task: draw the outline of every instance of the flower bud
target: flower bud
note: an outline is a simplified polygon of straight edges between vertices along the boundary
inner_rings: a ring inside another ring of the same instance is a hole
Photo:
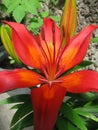
[[[19,64],[21,64],[21,62],[16,53],[13,45],[12,37],[12,33],[11,28],[7,25],[2,25],[0,29],[0,36],[3,44],[6,50],[11,57]]]

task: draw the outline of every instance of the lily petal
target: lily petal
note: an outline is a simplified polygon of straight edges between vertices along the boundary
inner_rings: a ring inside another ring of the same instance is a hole
[[[59,110],[66,92],[66,89],[64,87],[60,87],[57,85],[55,85],[50,88],[47,83],[41,87],[39,88],[33,88],[31,93],[33,105],[34,113],[34,121],[35,125],[34,123],[35,129],[33,130],[53,130],[53,128],[55,124]]]
[[[36,41],[33,36],[26,28],[23,24],[15,23],[16,22],[12,22],[2,21],[7,24],[11,27],[12,31],[12,39],[15,50],[17,54],[23,63],[29,66],[31,66],[35,68],[41,68],[44,63],[44,61],[43,56],[39,47]]]
[[[60,31],[59,27],[57,26],[53,20],[49,18],[45,18],[44,21],[44,23],[42,27],[41,32],[39,38],[40,36],[40,43],[47,57],[48,61],[50,61],[52,64],[53,60],[54,62],[58,54],[58,50],[59,50],[61,44]]]
[[[90,38],[92,34],[93,31],[97,28],[98,28],[98,26],[90,25],[86,27],[81,31],[81,32],[71,39],[70,43],[65,49],[60,61],[60,64],[59,65],[63,72],[75,66],[81,62],[86,54],[86,52],[88,48],[88,46],[90,42]]]
[[[1,71],[0,74],[0,93],[4,93],[3,92],[18,88],[22,88],[31,87],[41,83],[42,82],[38,79],[42,77],[38,74],[32,71],[23,69],[14,69],[16,70],[7,71],[9,70],[3,71]]]
[[[69,42],[67,41],[75,34],[76,28],[77,19],[76,16],[77,18],[76,9],[76,0],[66,0],[65,2],[64,9],[62,14],[60,26],[61,28],[63,41],[63,45]]]
[[[63,82],[60,84],[63,88],[64,86],[68,92],[77,93],[82,93],[91,91],[96,92],[98,92],[98,72],[89,70],[80,70],[82,71],[74,72],[65,76],[61,78]]]

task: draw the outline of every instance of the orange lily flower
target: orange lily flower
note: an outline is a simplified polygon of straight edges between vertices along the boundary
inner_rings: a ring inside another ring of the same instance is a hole
[[[62,42],[60,29],[59,28],[52,19],[48,18],[45,18],[44,21],[41,31],[39,35],[35,37],[29,32],[23,24],[16,23],[14,22],[10,22],[4,21],[4,23],[8,24],[12,30],[12,38],[13,42],[12,42],[16,52],[21,61],[26,65],[32,67],[32,69],[31,70],[23,69],[17,69],[9,71],[4,71],[0,72],[0,93],[2,93],[6,91],[14,89],[19,88],[31,87],[31,95],[34,112],[34,130],[53,130],[54,125],[56,121],[59,110],[62,103],[62,101],[67,92],[78,93],[82,93],[92,91],[98,92],[98,72],[93,71],[89,70],[82,70],[68,74],[62,76],[62,74],[80,63],[83,59],[86,53],[90,40],[91,35],[92,33],[98,26],[92,25],[90,25],[86,27],[75,36],[69,40],[69,43],[64,46],[62,46]],[[35,68],[40,71],[35,72],[34,73],[33,68]],[[40,85],[40,87],[34,87],[32,86],[37,86],[35,85]]]

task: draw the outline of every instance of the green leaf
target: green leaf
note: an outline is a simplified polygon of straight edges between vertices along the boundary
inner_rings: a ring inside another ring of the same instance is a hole
[[[33,124],[33,114],[32,103],[30,102],[25,102],[25,103],[21,105],[17,111],[15,113],[11,122],[11,130],[17,130],[14,128],[18,127],[18,130],[21,130],[21,128],[25,128],[27,126],[29,125],[27,124],[31,125]],[[32,118],[30,122],[30,124],[29,123],[27,120],[26,124],[23,124],[23,123],[26,118],[26,117],[30,116],[30,118],[32,113]],[[32,124],[31,123],[32,120]]]
[[[93,43],[98,42],[98,37],[94,37],[96,38],[92,38],[91,41]]]
[[[55,6],[57,4],[57,0],[53,0],[51,1]]]
[[[8,8],[11,2],[11,0],[2,0],[2,3]]]
[[[59,22],[60,20],[60,16],[50,16],[50,18],[52,18],[55,22]]]
[[[70,106],[66,104],[62,104],[62,108],[61,106],[60,112],[64,115],[63,116],[68,119],[71,123],[75,125],[81,130],[87,130],[87,129],[84,119],[77,114],[75,110],[70,107]]]
[[[91,119],[95,121],[98,122],[98,118],[94,114],[87,112],[87,109],[83,108],[84,107],[76,108],[76,109],[74,109],[76,111],[76,113],[78,113],[80,115],[85,117]],[[98,109],[98,108],[97,109]],[[98,110],[97,111],[98,111]]]
[[[16,104],[11,107],[10,110],[17,109],[18,109],[22,106],[20,105],[23,105],[23,103],[18,103],[20,104]]]
[[[29,0],[30,1],[26,0],[22,2],[24,3],[22,5],[26,12],[29,13],[27,12],[34,14],[34,15],[38,15],[37,8],[33,2]]]
[[[97,93],[87,92],[88,93],[81,94],[81,98],[86,101],[91,101],[98,100],[98,94]]]
[[[29,28],[34,28],[32,29],[40,28],[43,22],[43,20],[41,19],[37,19],[37,21],[32,21],[29,26]]]
[[[45,0],[39,0],[39,2],[45,2]]]
[[[82,67],[85,67],[90,65],[94,63],[90,61],[83,61],[77,66],[75,67],[80,67],[78,66]]]
[[[18,21],[20,23],[23,19],[25,16],[25,11],[23,7],[21,6],[19,6],[16,8],[15,9],[13,12],[13,16],[17,23]]]
[[[64,119],[60,117],[57,119],[56,126],[58,129],[59,130],[77,130],[77,129],[72,123],[67,120]]]
[[[42,18],[48,17],[49,15],[49,11],[44,11],[46,12],[41,12],[41,14],[40,14]]]
[[[25,117],[20,121],[16,124],[18,125],[16,125],[10,129],[13,130],[22,130],[22,129],[33,125],[33,113],[30,114]]]
[[[39,29],[42,25],[43,23],[43,19],[39,18],[35,18],[35,16],[32,20],[31,18],[30,24],[28,26],[28,30],[34,32],[32,33],[36,35],[39,34]]]
[[[39,0],[29,0],[29,2],[34,4],[36,8],[41,8],[41,4],[40,4]]]
[[[4,4],[0,4],[0,14],[1,14],[6,15],[7,8],[6,7]],[[0,23],[0,27],[2,25],[1,21]],[[2,15],[0,17],[0,19],[2,19]]]
[[[10,108],[12,109],[18,109],[15,113],[12,120],[11,125],[11,130],[21,130],[26,127],[33,125],[33,112],[31,98],[30,94],[22,94],[20,95],[16,95],[8,98],[1,101],[0,100],[0,104],[4,104],[15,103],[22,103],[20,104],[15,104],[15,105]]]
[[[92,105],[91,103],[91,107],[89,103],[87,106],[87,103],[83,109],[88,112],[94,113],[98,113],[98,105]]]
[[[26,101],[30,101],[31,99],[30,95],[28,94],[20,94],[22,95],[18,95],[12,96],[0,101],[0,105],[6,104],[17,103],[22,103]]]
[[[15,0],[17,1],[10,0],[10,5],[7,7],[8,9],[6,13],[7,15],[14,11],[19,5],[21,1],[22,0]]]

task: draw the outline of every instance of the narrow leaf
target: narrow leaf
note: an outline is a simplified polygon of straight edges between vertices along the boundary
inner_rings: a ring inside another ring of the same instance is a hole
[[[98,113],[98,105],[94,105],[88,106],[90,105],[86,106],[86,104],[84,108],[81,108],[88,112],[93,113]]]
[[[0,105],[6,104],[17,103],[29,101],[31,100],[31,98],[29,94],[20,94],[22,95],[18,95],[12,96],[0,101]]]
[[[77,114],[75,110],[72,109],[69,105],[65,104],[63,104],[61,108],[61,111],[65,118],[67,118],[69,120],[81,130],[87,130],[87,129],[84,119]]]
[[[26,115],[26,117],[25,117],[21,120],[13,127],[12,126],[11,130],[22,130],[22,129],[33,125],[33,113],[29,113],[31,114]]]
[[[83,106],[82,108],[78,108],[74,109],[76,112],[77,113],[80,115],[93,120],[97,122],[98,122],[98,118],[93,114],[88,112],[84,109],[83,110]]]
[[[22,105],[21,106],[16,112],[13,117],[13,118],[11,122],[11,128],[12,128],[16,127],[19,122],[20,122],[24,119],[26,119],[24,118],[31,114],[32,112],[33,113],[32,107],[32,103],[31,102],[27,102]],[[33,114],[32,113],[32,118],[33,118]],[[33,123],[33,120],[32,121]]]
[[[76,127],[69,121],[60,117],[57,119],[56,126],[58,129],[59,130],[77,130],[77,127]]]
[[[24,104],[22,103],[18,103],[20,104],[16,104],[11,107],[10,110],[18,109]]]

